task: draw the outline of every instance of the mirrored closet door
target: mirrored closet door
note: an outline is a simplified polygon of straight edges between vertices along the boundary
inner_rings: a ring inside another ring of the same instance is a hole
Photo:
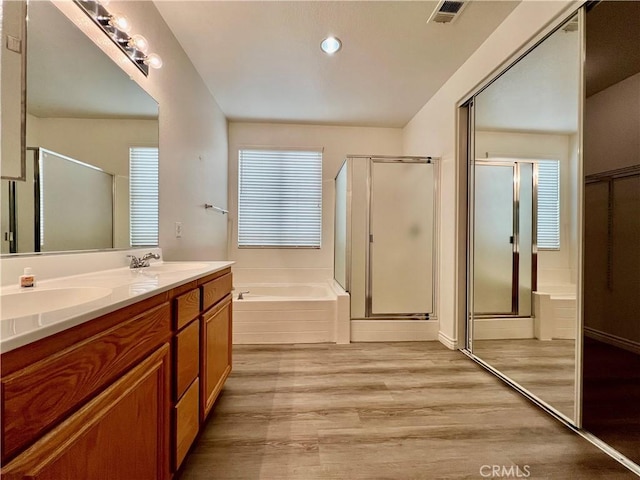
[[[578,330],[577,302],[579,250],[578,212],[580,60],[581,37],[577,14],[547,37],[471,99],[469,103],[470,132],[469,191],[470,206],[469,225],[469,302],[468,349],[474,357],[571,421],[576,420],[576,341]]]
[[[583,399],[582,427],[640,466],[640,2],[608,1],[590,5],[585,16],[586,41],[585,56],[584,169],[584,255]]]

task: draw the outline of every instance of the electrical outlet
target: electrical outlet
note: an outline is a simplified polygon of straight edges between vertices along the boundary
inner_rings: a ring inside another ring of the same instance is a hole
[[[182,236],[183,229],[182,224],[181,222],[175,222],[175,234],[176,238],[181,238]]]

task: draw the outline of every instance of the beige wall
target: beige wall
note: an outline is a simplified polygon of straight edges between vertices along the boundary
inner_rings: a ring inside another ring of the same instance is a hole
[[[440,257],[439,286],[440,338],[450,346],[454,346],[456,341],[463,342],[462,332],[458,332],[459,316],[465,312],[457,312],[457,307],[460,303],[457,295],[464,295],[464,289],[460,288],[456,274],[459,258],[457,254],[458,230],[458,204],[461,194],[458,187],[458,164],[459,154],[456,150],[457,142],[457,104],[468,97],[473,88],[489,76],[520,49],[538,35],[542,29],[573,5],[577,7],[577,3],[566,1],[527,1],[520,4],[445,84],[424,106],[403,129],[403,154],[408,155],[429,155],[441,157],[441,183],[440,220],[441,236],[439,246]]]
[[[378,128],[326,126],[231,122],[229,126],[229,198],[230,222],[229,259],[237,261],[234,270],[238,281],[317,281],[333,277],[334,212],[334,179],[347,154],[399,155],[401,151],[402,130],[394,128]],[[323,147],[323,190],[322,249],[237,249],[237,220],[238,149],[244,146],[303,147]]]
[[[585,175],[608,171],[631,166],[638,163],[637,155],[640,150],[640,117],[638,113],[640,109],[640,72],[609,87],[587,98],[585,108],[584,141],[585,155],[589,155],[589,161],[585,165]]]
[[[204,209],[205,202],[226,208],[227,200],[227,123],[224,114],[152,2],[146,1],[115,1],[110,3],[109,10],[123,13],[131,20],[134,30],[147,38],[153,51],[162,57],[164,64],[160,70],[151,70],[149,77],[144,77],[131,62],[127,60],[115,45],[104,44],[104,33],[88,22],[83,12],[72,2],[56,1],[60,9],[74,20],[91,37],[99,40],[101,47],[139,84],[159,103],[160,195],[160,245],[166,260],[223,260],[227,254],[227,217]],[[182,222],[183,230],[182,238],[175,238],[174,222]]]
[[[28,115],[27,132],[34,130],[35,135],[30,135],[28,147],[42,147],[98,167],[112,174],[129,176],[129,148],[133,146],[158,146],[158,120],[90,119],[58,118],[39,118]]]

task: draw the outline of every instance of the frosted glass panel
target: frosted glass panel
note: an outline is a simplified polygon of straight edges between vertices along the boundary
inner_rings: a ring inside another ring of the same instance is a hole
[[[513,175],[514,169],[512,165],[501,166],[476,164],[475,171],[474,264],[474,313],[483,314],[489,313],[498,314],[512,313],[513,245],[510,240],[513,235]]]
[[[518,316],[531,316],[532,290],[532,265],[533,213],[533,164],[529,163],[518,163],[519,173],[519,254],[518,258],[519,270],[519,277]]]
[[[335,180],[335,209],[334,254],[334,278],[343,288],[347,289],[346,250],[347,252],[347,164],[345,161]]]
[[[350,282],[351,314],[352,318],[366,318],[366,301],[368,249],[368,186],[368,172],[369,160],[362,158],[348,160],[351,167],[349,174],[351,178],[348,186],[350,190],[351,215],[350,222],[350,243],[351,253],[350,260],[351,266],[349,282]]]
[[[372,314],[398,314],[429,313],[433,311],[432,284],[433,275],[432,266],[434,207],[434,165],[425,163],[390,163],[372,162],[371,208],[371,220],[370,229],[373,239],[370,245]]]
[[[41,251],[50,251],[111,248],[113,244],[113,176],[99,169],[68,159],[53,152],[41,150],[40,165],[41,225]]]

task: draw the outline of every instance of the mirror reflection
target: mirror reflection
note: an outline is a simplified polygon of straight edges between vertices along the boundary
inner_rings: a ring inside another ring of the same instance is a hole
[[[578,253],[578,122],[580,40],[577,17],[566,23],[475,97],[475,159],[473,171],[474,224],[473,231],[473,303],[472,350],[475,355],[569,418],[575,418],[575,343],[577,328],[576,300]]]
[[[583,371],[583,427],[636,463],[640,464],[640,328],[640,59],[638,47],[640,43],[640,2],[599,2],[586,9],[584,152],[584,250]]]
[[[28,4],[27,95],[26,135],[27,181],[2,180],[2,253],[20,253],[105,248],[157,244],[158,104],[49,1],[39,1]]]

